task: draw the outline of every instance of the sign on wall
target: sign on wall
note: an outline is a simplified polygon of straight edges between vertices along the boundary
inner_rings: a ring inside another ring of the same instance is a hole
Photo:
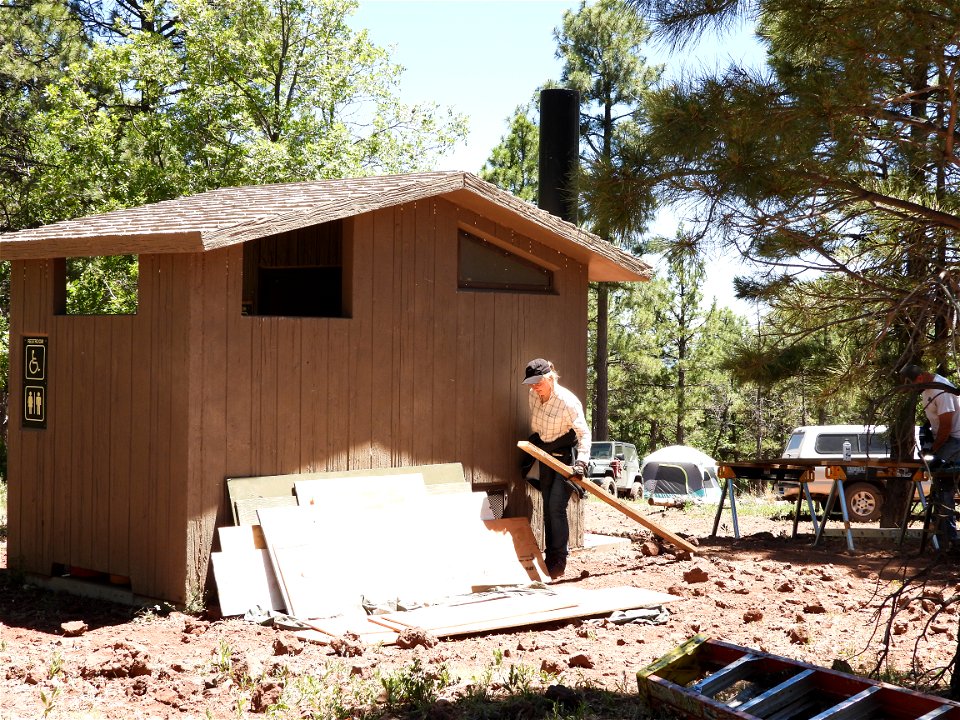
[[[24,337],[23,392],[23,414],[22,426],[33,428],[46,428],[46,419],[48,411],[46,390],[47,382],[47,361],[48,337]]]

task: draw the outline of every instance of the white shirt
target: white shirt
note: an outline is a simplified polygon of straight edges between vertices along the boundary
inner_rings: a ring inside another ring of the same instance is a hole
[[[932,433],[936,436],[939,429],[939,416],[945,413],[954,412],[950,437],[960,439],[960,397],[939,389],[924,389],[921,393],[925,415],[930,423]],[[934,375],[933,382],[941,383],[955,387],[947,379],[939,375]]]
[[[529,389],[529,405],[531,412],[531,428],[534,433],[538,433],[545,442],[553,441],[573,428],[577,437],[577,459],[587,462],[590,456],[591,438],[590,429],[586,422],[582,405],[578,398],[570,391],[554,381],[553,390],[549,399],[542,403],[535,390]]]

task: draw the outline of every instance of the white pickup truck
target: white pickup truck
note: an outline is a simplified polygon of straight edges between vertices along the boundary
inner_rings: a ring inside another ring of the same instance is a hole
[[[794,429],[782,454],[782,458],[801,458],[844,459],[844,442],[850,442],[851,459],[880,459],[889,457],[889,446],[886,425],[825,425],[799,427]],[[884,480],[872,476],[867,468],[850,467],[843,485],[849,519],[856,522],[870,522],[880,519],[884,498]],[[814,501],[825,503],[833,483],[825,475],[825,467],[815,467],[815,480],[807,484]],[[801,488],[797,482],[783,481],[774,484],[773,489],[778,499],[795,500]]]

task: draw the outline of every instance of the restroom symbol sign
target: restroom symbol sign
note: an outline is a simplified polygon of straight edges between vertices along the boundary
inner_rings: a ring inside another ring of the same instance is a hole
[[[46,418],[48,414],[48,399],[46,394],[48,370],[48,337],[24,337],[23,352],[22,393],[22,426],[26,428],[46,428]]]
[[[24,421],[31,423],[45,423],[45,409],[46,401],[45,392],[46,388],[43,386],[29,386],[24,387]]]
[[[24,379],[28,381],[46,381],[46,338],[25,338],[25,352]],[[43,341],[42,344],[35,341]]]

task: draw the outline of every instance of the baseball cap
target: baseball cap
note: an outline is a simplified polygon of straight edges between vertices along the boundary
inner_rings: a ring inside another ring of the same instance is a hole
[[[551,372],[550,364],[546,359],[538,358],[529,362],[526,367],[523,384],[536,384]]]

